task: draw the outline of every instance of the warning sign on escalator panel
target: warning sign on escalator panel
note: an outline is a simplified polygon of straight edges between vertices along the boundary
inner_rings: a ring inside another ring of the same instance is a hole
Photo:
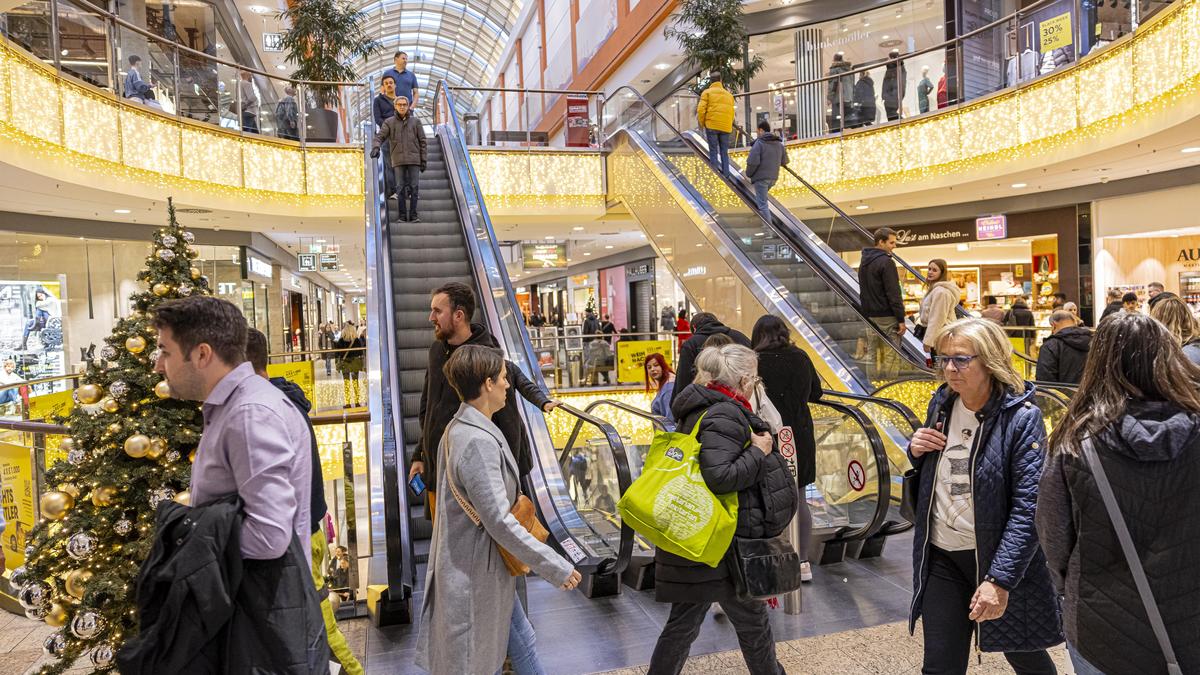
[[[862,491],[865,486],[865,471],[861,463],[856,460],[851,460],[848,466],[847,473],[848,481],[851,488],[856,491]]]

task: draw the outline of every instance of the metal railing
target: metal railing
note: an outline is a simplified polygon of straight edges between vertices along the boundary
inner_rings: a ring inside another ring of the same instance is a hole
[[[538,148],[555,147],[559,149],[574,148],[593,151],[603,146],[601,121],[605,97],[604,92],[591,90],[479,87],[447,87],[451,92],[477,92],[486,94],[477,112],[465,114],[461,123],[467,145],[473,147]],[[586,98],[585,110],[576,110],[580,106],[569,101],[562,133],[552,136],[549,130],[558,126],[545,117],[545,112],[556,104],[562,96]],[[508,95],[516,95],[517,112],[508,110]]]
[[[362,87],[364,83],[296,80],[221,58],[153,33],[85,0],[30,0],[0,14],[0,32],[10,42],[25,49],[58,72],[144,107],[145,111],[192,122],[217,126],[232,134],[266,136],[302,144],[347,142],[349,122],[342,89]],[[132,66],[132,57],[139,59],[136,69]]]

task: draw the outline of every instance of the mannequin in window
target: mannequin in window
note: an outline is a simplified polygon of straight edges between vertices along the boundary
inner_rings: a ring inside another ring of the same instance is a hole
[[[853,93],[853,115],[851,119],[852,126],[862,126],[869,125],[875,122],[877,114],[875,85],[868,71],[861,71],[857,82],[854,86]]]
[[[900,54],[899,49],[893,49],[889,54],[889,61],[886,67],[882,88],[882,95],[887,121],[900,120],[902,103],[905,95],[907,75],[905,64],[899,60]]]
[[[930,95],[934,90],[934,86],[928,76],[929,70],[929,66],[922,66],[921,73],[921,79],[918,85],[917,90],[918,109],[920,113],[925,113],[930,111]]]

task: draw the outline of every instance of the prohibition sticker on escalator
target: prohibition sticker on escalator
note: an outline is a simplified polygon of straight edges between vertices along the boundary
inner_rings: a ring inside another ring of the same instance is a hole
[[[575,541],[568,539],[560,541],[561,546],[574,563],[578,563],[586,557]]]
[[[794,457],[796,451],[793,432],[790,426],[786,426],[781,428],[777,436],[780,454],[786,459],[790,459]]]
[[[852,489],[856,491],[862,491],[865,486],[865,471],[861,463],[856,460],[851,460],[848,466],[847,475],[849,484]]]

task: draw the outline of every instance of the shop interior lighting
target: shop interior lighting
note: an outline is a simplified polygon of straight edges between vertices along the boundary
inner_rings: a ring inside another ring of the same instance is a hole
[[[961,243],[956,246],[956,250],[960,252],[964,252],[969,251],[970,247],[968,243]]]

